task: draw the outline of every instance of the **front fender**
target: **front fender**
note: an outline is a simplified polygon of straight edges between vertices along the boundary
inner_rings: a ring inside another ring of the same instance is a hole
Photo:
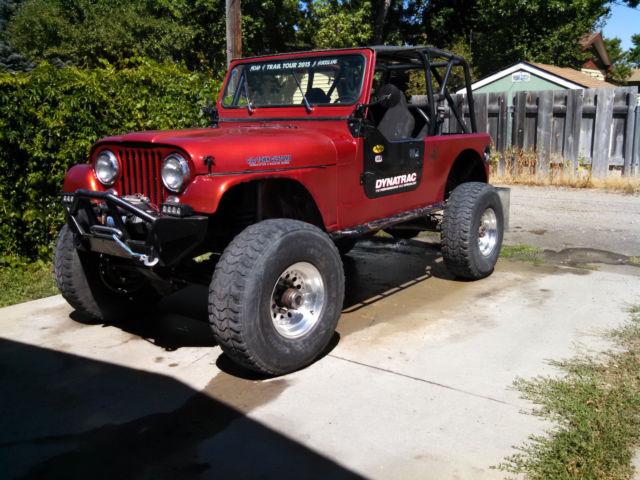
[[[191,205],[196,212],[207,214],[214,213],[218,208],[223,195],[237,185],[260,180],[266,180],[284,178],[296,181],[309,193],[320,213],[327,228],[336,223],[336,201],[337,197],[336,172],[335,164],[324,167],[300,169],[287,171],[285,176],[282,172],[263,172],[247,173],[240,175],[198,175],[180,196],[180,202]]]
[[[91,165],[85,164],[76,165],[69,169],[65,176],[63,187],[63,192],[68,193],[72,193],[79,189],[83,189],[95,191],[106,191],[106,188],[98,180]]]

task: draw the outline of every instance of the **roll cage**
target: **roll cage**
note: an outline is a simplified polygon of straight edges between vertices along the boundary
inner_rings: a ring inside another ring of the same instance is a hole
[[[392,72],[399,71],[422,70],[425,76],[426,94],[418,103],[412,102],[411,106],[418,109],[419,114],[423,116],[428,125],[428,136],[442,135],[442,122],[444,118],[444,108],[441,104],[444,99],[464,133],[477,133],[477,128],[471,86],[471,79],[468,65],[464,58],[458,55],[432,47],[423,46],[407,47],[385,46],[375,46],[370,48],[376,52],[376,60],[375,71],[383,74],[383,83],[388,83]],[[451,82],[454,69],[462,69],[462,79],[464,85],[458,85],[454,89],[466,88],[468,102],[470,126],[465,120],[463,112],[459,109],[450,93],[448,86]],[[434,79],[437,83],[438,89],[434,91]]]

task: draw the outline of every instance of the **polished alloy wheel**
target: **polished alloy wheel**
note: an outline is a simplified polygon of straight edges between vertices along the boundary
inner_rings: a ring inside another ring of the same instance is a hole
[[[325,287],[321,274],[315,266],[306,262],[299,262],[292,265],[283,272],[278,279],[273,289],[271,297],[271,317],[276,330],[282,336],[289,339],[300,338],[309,332],[319,320],[324,301]]]
[[[481,254],[485,256],[489,256],[495,248],[497,242],[498,232],[497,218],[495,211],[491,208],[487,208],[482,214],[478,231],[478,244]]]

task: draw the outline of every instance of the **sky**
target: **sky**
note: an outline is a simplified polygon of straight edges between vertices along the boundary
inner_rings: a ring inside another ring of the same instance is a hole
[[[632,47],[631,38],[632,34],[640,34],[640,7],[633,9],[625,5],[613,5],[611,16],[607,22],[603,30],[604,36],[610,38],[616,37],[621,38],[623,51]]]

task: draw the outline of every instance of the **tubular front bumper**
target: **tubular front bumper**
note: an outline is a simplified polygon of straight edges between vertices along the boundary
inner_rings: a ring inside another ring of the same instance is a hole
[[[86,250],[136,260],[149,267],[157,265],[170,266],[178,263],[203,242],[207,232],[208,216],[190,215],[181,217],[161,214],[142,202],[132,202],[120,197],[109,191],[105,192],[79,189],[74,193],[66,193],[62,196],[68,225],[75,234],[78,249]]]

